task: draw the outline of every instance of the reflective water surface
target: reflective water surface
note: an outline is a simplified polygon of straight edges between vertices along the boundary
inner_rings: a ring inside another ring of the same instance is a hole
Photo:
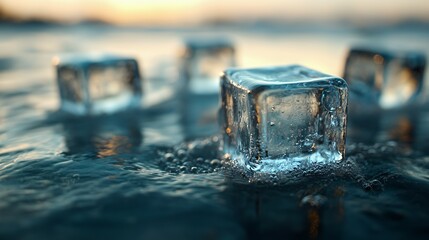
[[[0,28],[0,165],[0,239],[126,239],[363,239],[402,239],[406,237],[426,239],[429,234],[429,203],[427,199],[429,192],[429,113],[426,107],[397,110],[369,117],[355,113],[349,123],[346,159],[341,164],[314,168],[290,173],[281,179],[270,179],[269,183],[259,181],[258,176],[248,179],[227,168],[217,153],[219,136],[189,139],[187,126],[182,121],[180,104],[173,87],[177,78],[177,61],[182,37],[201,33],[214,34],[206,30],[169,30],[162,31],[135,29],[76,27],[65,28],[25,29]],[[145,81],[144,110],[99,117],[73,117],[57,112],[58,100],[54,71],[50,61],[54,54],[90,50],[132,54],[138,58]],[[355,32],[282,33],[265,31],[230,31],[225,32],[237,43],[239,65],[246,66],[298,63],[332,74],[341,75],[344,57],[349,45],[361,41],[385,42],[389,45],[396,46],[407,43],[428,52],[427,34],[394,32],[370,36]]]

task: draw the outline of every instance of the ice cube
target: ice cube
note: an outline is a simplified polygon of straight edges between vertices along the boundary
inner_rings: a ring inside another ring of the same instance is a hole
[[[272,173],[291,170],[297,167],[313,163],[337,162],[344,158],[346,129],[347,85],[343,79],[318,72],[299,65],[286,66],[267,68],[243,69],[227,69],[221,79],[221,93],[222,103],[220,112],[223,138],[223,151],[239,166],[251,171],[266,173]]]
[[[370,105],[373,104],[384,109],[398,108],[416,100],[422,90],[424,69],[426,64],[426,59],[424,55],[417,52],[395,52],[372,48],[352,48],[349,53],[346,62],[344,74],[344,79],[349,83],[351,95],[356,102],[363,101]]]
[[[181,71],[181,75],[185,89],[185,90],[195,94],[219,93],[219,77],[226,68],[235,66],[235,52],[233,44],[228,39],[220,38],[208,38],[206,39],[190,39],[186,40],[184,53],[182,57]]]
[[[62,110],[77,115],[93,115],[103,113],[111,113],[130,108],[136,108],[140,106],[142,92],[141,79],[138,67],[137,61],[132,58],[111,55],[91,54],[86,55],[74,55],[54,58],[54,66],[56,67],[57,79]]]
[[[229,40],[225,39],[211,38],[213,39],[195,39],[187,40],[185,50],[181,60],[181,82],[182,86],[181,90],[182,98],[181,102],[183,115],[182,119],[186,137],[191,138],[206,136],[218,132],[218,127],[217,114],[219,107],[219,98],[220,88],[219,77],[226,68],[235,66],[235,51],[233,45]]]

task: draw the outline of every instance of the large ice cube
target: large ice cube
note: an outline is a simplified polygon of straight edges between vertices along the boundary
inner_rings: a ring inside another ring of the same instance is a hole
[[[380,49],[370,48],[352,48],[349,53],[346,62],[344,74],[344,78],[349,84],[351,93],[356,101],[364,101],[369,104],[373,104],[384,109],[396,108],[407,104],[415,100],[418,96],[422,89],[423,81],[423,76],[426,63],[426,59],[424,55],[416,52],[393,52]]]
[[[290,65],[281,67],[246,69],[227,69],[221,79],[221,93],[222,97],[221,114],[221,126],[223,134],[223,151],[240,166],[252,171],[267,172],[287,171],[303,164],[316,163],[335,162],[344,159],[346,127],[347,85],[343,79],[318,72],[299,65]]]
[[[77,55],[54,58],[54,65],[56,68],[59,93],[61,100],[61,109],[67,112],[78,115],[106,113],[111,113],[128,108],[132,108],[139,107],[142,93],[141,80],[137,62],[133,58],[110,55],[91,55]]]
[[[182,86],[181,90],[182,98],[182,104],[183,122],[186,137],[191,138],[207,136],[217,132],[218,128],[217,113],[219,106],[219,96],[220,90],[219,77],[226,68],[235,66],[234,48],[232,43],[226,39],[212,38],[186,40],[184,55],[182,56],[180,73]]]

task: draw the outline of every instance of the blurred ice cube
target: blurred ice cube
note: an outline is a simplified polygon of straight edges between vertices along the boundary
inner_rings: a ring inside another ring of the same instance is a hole
[[[103,113],[111,113],[130,108],[136,108],[140,106],[142,92],[141,79],[138,67],[137,61],[132,58],[110,55],[90,54],[88,55],[78,55],[59,57],[54,58],[54,66],[56,67],[57,79],[61,101],[61,109],[67,112],[78,115],[91,115]]]
[[[186,90],[192,93],[198,94],[219,93],[219,77],[226,68],[231,67],[235,65],[235,51],[232,42],[227,39],[221,38],[212,38],[202,39],[195,38],[197,39],[189,39],[185,41],[185,49],[182,58],[182,67],[181,72],[183,83],[186,87]]]
[[[379,49],[369,48],[354,48],[350,50],[347,59],[344,74],[344,79],[349,83],[350,89],[350,93],[354,102],[363,101],[380,107],[384,109],[398,108],[416,100],[422,89],[424,72],[426,63],[426,59],[423,54],[415,52],[396,52]]]
[[[197,39],[186,40],[185,45],[185,49],[181,61],[180,75],[182,88],[181,87],[183,121],[185,129],[185,135],[189,138],[206,136],[218,132],[217,113],[219,106],[219,96],[220,90],[219,77],[226,68],[231,67],[235,65],[235,52],[233,44],[228,40],[223,38]]]
[[[252,171],[274,173],[278,171],[287,171],[304,164],[334,162],[344,159],[345,146],[347,95],[347,84],[343,79],[324,74],[298,65],[280,67],[247,69],[228,69],[222,77],[221,88],[222,101],[221,110],[221,126],[223,134],[223,151],[240,166]]]

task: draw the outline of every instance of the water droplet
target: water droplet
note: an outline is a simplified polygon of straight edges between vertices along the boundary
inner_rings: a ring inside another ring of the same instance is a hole
[[[218,159],[214,159],[209,163],[213,166],[220,165],[221,163]]]
[[[219,137],[217,136],[213,136],[211,140],[215,143],[217,143],[219,141]]]
[[[174,155],[171,153],[166,153],[164,156],[165,160],[170,161],[172,161],[174,159]]]
[[[323,205],[327,200],[327,198],[321,195],[306,195],[301,201],[301,205],[308,205],[314,207],[319,207]]]
[[[274,126],[275,124],[275,123],[271,121],[270,124],[270,126]]]
[[[187,152],[185,150],[181,149],[180,148],[177,152],[177,156],[180,158],[184,158],[187,154]]]
[[[379,180],[375,179],[370,181],[365,181],[362,185],[365,191],[382,191],[383,189],[383,185]]]

